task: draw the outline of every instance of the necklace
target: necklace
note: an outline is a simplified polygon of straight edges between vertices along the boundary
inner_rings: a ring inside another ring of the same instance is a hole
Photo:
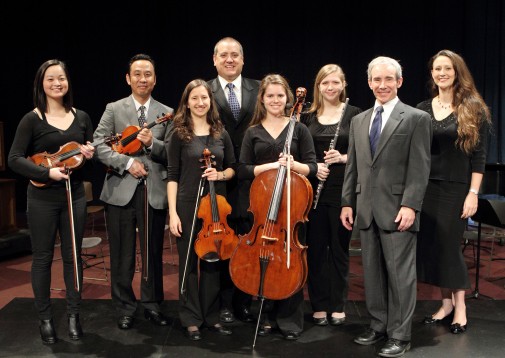
[[[450,102],[448,105],[444,106],[440,100],[439,96],[437,96],[437,100],[439,105],[442,109],[449,109],[453,106],[452,105]]]

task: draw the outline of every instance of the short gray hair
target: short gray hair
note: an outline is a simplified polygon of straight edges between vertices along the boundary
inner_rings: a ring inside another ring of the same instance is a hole
[[[368,80],[371,80],[371,72],[373,68],[374,67],[378,65],[384,64],[387,65],[391,65],[395,68],[396,72],[396,79],[398,79],[402,77],[402,68],[398,61],[392,58],[383,56],[380,56],[375,58],[370,62],[368,66],[367,73]]]

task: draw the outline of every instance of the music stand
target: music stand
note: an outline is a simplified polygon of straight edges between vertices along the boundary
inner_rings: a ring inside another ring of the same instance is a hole
[[[482,224],[485,224],[501,228],[505,228],[505,198],[501,197],[503,199],[491,199],[488,197],[500,197],[496,195],[485,196],[487,195],[480,195],[478,201],[478,208],[476,213],[472,216],[472,220],[478,222],[477,241],[477,258],[476,269],[475,288],[473,293],[466,297],[471,298],[477,298],[481,295],[479,292],[480,259],[481,235]],[[491,296],[482,295],[488,298],[493,299]]]

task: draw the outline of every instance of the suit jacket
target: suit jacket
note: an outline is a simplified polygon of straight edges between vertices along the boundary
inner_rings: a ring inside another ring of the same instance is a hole
[[[166,209],[168,205],[166,187],[167,172],[166,168],[167,162],[167,155],[164,143],[172,127],[172,122],[154,125],[151,129],[153,136],[153,145],[151,151],[143,150],[133,157],[138,160],[143,162],[148,172],[147,181],[149,204],[156,209]],[[106,176],[100,198],[104,202],[114,205],[123,206],[130,202],[134,194],[139,181],[129,173],[125,168],[131,156],[118,153],[105,144],[100,144],[96,150],[98,159],[112,170]],[[138,126],[138,116],[132,96],[108,104],[94,133],[94,141],[112,133],[122,133],[125,128],[132,125]],[[172,113],[173,109],[151,98],[147,116],[147,124],[151,123],[164,114]]]
[[[430,172],[430,150],[432,134],[431,120],[428,114],[398,101],[381,133],[374,158],[372,159],[369,138],[369,132],[372,108],[355,116],[351,122],[349,148],[342,195],[342,206],[351,206],[355,210],[356,218],[356,224],[359,229],[367,229],[374,219],[378,226],[385,230],[396,231],[398,226],[394,220],[401,206],[410,207],[416,211],[416,219],[409,231],[419,231],[419,215]]]
[[[238,120],[235,119],[232,113],[227,99],[218,79],[218,78],[208,81],[214,96],[215,101],[220,117],[220,119],[228,132],[233,142],[236,161],[238,162],[240,155],[241,146],[245,131],[249,127],[249,123],[252,117],[254,110],[256,104],[260,81],[242,77],[242,89],[241,108]]]

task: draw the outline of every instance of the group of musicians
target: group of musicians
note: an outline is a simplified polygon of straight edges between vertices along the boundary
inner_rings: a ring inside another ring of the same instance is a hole
[[[133,326],[138,304],[132,285],[135,270],[136,240],[139,235],[142,264],[140,304],[146,319],[161,327],[171,323],[160,308],[164,299],[162,259],[164,233],[168,215],[170,233],[176,237],[179,260],[179,318],[190,340],[201,340],[203,327],[222,336],[233,334],[226,324],[238,319],[247,322],[259,321],[256,335],[267,336],[277,328],[287,340],[297,340],[303,330],[303,288],[308,276],[308,290],[315,326],[344,324],[348,285],[350,235],[356,218],[363,244],[367,307],[373,319],[369,329],[354,341],[365,346],[389,338],[378,354],[387,357],[402,356],[410,347],[410,329],[415,298],[415,239],[421,205],[430,170],[431,121],[427,113],[400,103],[396,93],[402,82],[401,69],[395,60],[379,56],[369,64],[368,82],[377,100],[373,108],[365,112],[347,103],[345,74],[337,64],[323,65],[315,79],[312,105],[304,106],[306,90],[298,88],[295,97],[284,76],[270,73],[260,81],[241,77],[245,57],[240,42],[227,36],[216,43],[213,58],[218,77],[209,81],[198,79],[188,82],[176,111],[150,96],[156,84],[155,62],[148,54],[137,54],[130,59],[125,79],[132,95],[108,104],[94,133],[89,115],[73,107],[72,89],[65,64],[55,59],[43,63],[36,74],[33,97],[35,108],[21,119],[9,156],[9,167],[28,178],[28,226],[42,228],[31,231],[33,256],[32,281],[42,342],[50,345],[58,340],[52,317],[50,297],[51,264],[56,234],[60,234],[66,290],[69,338],[79,340],[83,334],[79,316],[82,280],[81,249],[86,213],[82,164],[93,170],[94,160],[69,166],[65,161],[71,155],[97,160],[108,168],[100,198],[106,205],[106,220],[110,244],[111,296],[117,315],[117,328],[127,330]],[[255,317],[250,313],[253,296],[261,300],[260,316]],[[63,149],[69,142],[81,144],[70,152]],[[44,163],[33,162],[36,153],[44,153]],[[385,272],[397,275],[388,279],[381,276]]]

